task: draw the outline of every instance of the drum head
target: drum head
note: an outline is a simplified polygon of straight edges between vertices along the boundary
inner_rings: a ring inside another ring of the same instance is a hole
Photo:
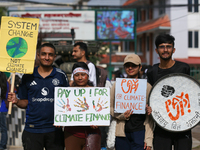
[[[200,119],[200,85],[196,80],[189,76],[184,74],[180,74],[174,73],[176,74],[170,74],[163,77],[156,82],[152,88],[149,97],[149,103],[152,109],[152,114],[153,118],[159,126],[165,129],[166,130],[176,132],[185,131],[190,129],[194,127],[199,123]]]

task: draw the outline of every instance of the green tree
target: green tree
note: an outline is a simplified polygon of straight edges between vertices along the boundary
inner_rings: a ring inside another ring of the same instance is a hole
[[[5,7],[0,7],[0,18],[3,16],[8,16],[6,15],[7,13],[7,8]],[[0,20],[0,25],[1,23],[1,18]]]
[[[88,48],[88,52],[89,60],[96,65],[97,61],[100,61],[103,57],[102,58],[103,54],[107,54],[107,52],[108,46],[104,45],[102,45],[102,42],[98,42],[94,41],[96,42],[92,42],[90,43],[89,41]]]

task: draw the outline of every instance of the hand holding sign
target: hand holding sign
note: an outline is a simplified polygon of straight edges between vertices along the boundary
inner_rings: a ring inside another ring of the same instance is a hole
[[[124,112],[124,116],[127,120],[129,118],[132,113],[133,115],[133,110],[128,110]]]

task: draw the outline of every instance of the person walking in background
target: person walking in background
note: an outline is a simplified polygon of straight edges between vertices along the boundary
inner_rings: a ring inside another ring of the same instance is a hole
[[[74,127],[65,127],[64,133],[65,135],[65,144],[66,150],[85,150],[87,146],[86,143],[86,139],[93,134],[99,134],[100,136],[100,131],[98,127],[99,126],[78,126]],[[78,62],[74,64],[72,68],[73,78],[74,83],[73,81],[72,87],[93,87],[93,83],[89,80],[89,68],[86,63],[82,62]],[[92,145],[95,145],[95,149],[94,150],[100,150],[101,146],[101,138],[99,138],[99,142],[95,143],[88,142]],[[90,150],[92,150],[94,149],[92,149],[89,147]],[[95,141],[94,139],[93,141]]]
[[[1,72],[0,73],[0,132],[1,136],[0,145],[0,150],[6,150],[7,146],[7,137],[8,139],[7,131],[7,127],[6,118],[8,110],[8,103],[7,98],[9,90],[9,85],[7,81],[7,79],[5,73]]]
[[[113,79],[115,82],[116,78],[124,78],[124,76],[121,71],[122,70],[115,70],[117,71],[113,71],[114,77]]]
[[[116,135],[115,148],[117,150],[145,150],[143,149],[151,150],[153,138],[153,121],[151,117],[149,115],[145,114],[135,114],[130,110],[128,110],[124,113],[114,113],[115,93],[116,83],[114,83],[111,89],[111,97],[110,102],[111,116],[117,121],[115,135]],[[127,75],[127,78],[131,78],[136,79],[140,78],[140,73],[139,73],[142,67],[141,64],[141,60],[138,55],[134,54],[130,54],[125,57],[124,62],[124,68]],[[151,85],[147,82],[146,96],[147,104],[148,102],[148,96],[151,89]]]
[[[151,65],[143,65],[141,70],[141,74],[140,75],[142,79],[147,79],[147,72],[150,67],[151,69]]]
[[[155,41],[156,49],[155,49],[157,54],[158,54],[160,59],[160,63],[153,65],[153,67],[149,68],[147,74],[147,78],[149,83],[153,86],[157,80],[166,75],[173,73],[183,73],[189,75],[190,75],[190,68],[188,64],[177,61],[172,60],[172,56],[175,51],[174,45],[175,38],[172,36],[168,34],[162,34],[157,36]],[[172,145],[174,145],[174,149],[177,150],[191,150],[192,148],[192,141],[191,130],[180,132],[171,132],[163,129],[157,125],[156,126],[154,130],[154,139],[153,144],[154,150],[172,150]]]
[[[19,87],[18,94],[19,99],[17,98],[15,93],[8,93],[8,100],[14,103],[20,108],[26,109],[26,121],[24,130],[22,134],[22,141],[24,150],[43,150],[44,148],[47,150],[64,150],[64,134],[61,128],[57,128],[53,126],[54,120],[54,87],[67,87],[69,86],[67,77],[65,73],[60,69],[51,66],[52,65],[56,56],[56,50],[54,46],[50,43],[46,43],[42,45],[37,53],[38,60],[40,65],[34,68],[33,74],[27,74],[23,75],[22,80]]]
[[[74,44],[72,55],[74,60],[75,59],[78,62],[83,62],[87,64],[89,69],[89,79],[92,83],[93,82],[94,87],[95,86],[97,85],[96,80],[96,71],[95,67],[93,63],[87,60],[87,51],[88,49],[86,44],[82,42],[78,42]],[[73,82],[73,73],[71,77],[70,86]]]

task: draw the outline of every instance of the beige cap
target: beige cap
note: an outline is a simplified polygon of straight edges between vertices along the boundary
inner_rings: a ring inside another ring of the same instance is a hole
[[[126,56],[124,60],[124,64],[128,63],[129,62],[130,62],[136,65],[140,65],[141,64],[141,60],[139,56],[135,54],[130,54]]]

